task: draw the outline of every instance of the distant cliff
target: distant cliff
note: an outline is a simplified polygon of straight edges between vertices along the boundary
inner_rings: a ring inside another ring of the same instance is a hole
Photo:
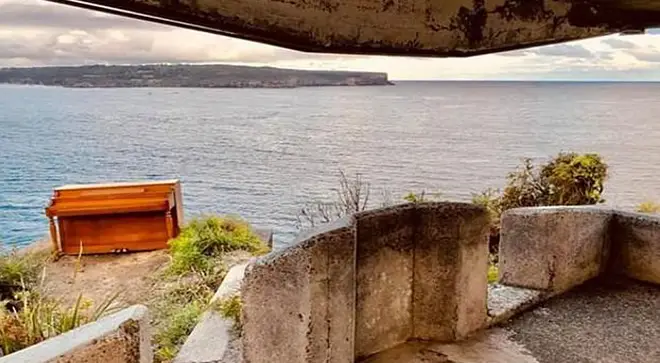
[[[38,85],[84,88],[149,87],[190,87],[213,88],[283,88],[325,86],[352,86],[391,85],[386,73],[330,71],[314,71],[285,69],[269,67],[257,67],[222,65],[140,65],[118,66],[92,65],[94,66],[13,68],[0,68],[0,83],[9,84]]]

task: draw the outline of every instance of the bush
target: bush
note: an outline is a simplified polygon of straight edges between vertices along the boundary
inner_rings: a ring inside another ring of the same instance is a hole
[[[10,251],[6,251],[0,254],[0,286],[2,289],[2,299],[13,298],[13,293],[19,289],[28,289],[33,287],[37,282],[40,274],[47,259],[45,255],[41,253],[31,252],[24,252],[14,250]]]
[[[215,216],[207,216],[194,219],[183,229],[178,237],[169,242],[172,261],[170,268],[171,272],[177,274],[193,271],[211,272],[218,265],[212,259],[220,257],[225,253],[238,250],[242,250],[257,254],[267,253],[268,248],[252,230],[246,222],[235,218],[223,218]]]
[[[659,204],[652,202],[648,201],[640,204],[637,208],[637,212],[653,214],[660,213],[660,204]]]
[[[605,202],[602,196],[608,168],[599,155],[593,154],[560,153],[550,161],[537,167],[533,165],[530,159],[525,159],[523,165],[507,176],[507,184],[502,193],[491,189],[473,196],[473,202],[483,206],[487,209],[491,218],[491,234],[489,250],[496,256],[498,252],[500,222],[501,214],[511,208],[563,205],[591,205]]]

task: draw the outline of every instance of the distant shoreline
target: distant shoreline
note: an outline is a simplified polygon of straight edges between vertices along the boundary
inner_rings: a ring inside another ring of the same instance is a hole
[[[126,65],[116,66],[95,65],[91,66],[12,68],[0,68],[0,84],[54,86],[69,88],[267,88],[271,89],[311,87],[328,87],[383,86],[394,85],[388,79],[388,73],[335,71],[317,71],[262,67],[255,67],[224,65]]]

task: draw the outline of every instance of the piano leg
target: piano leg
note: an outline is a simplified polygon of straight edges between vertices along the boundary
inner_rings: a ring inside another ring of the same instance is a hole
[[[172,239],[174,236],[174,222],[172,216],[171,211],[167,211],[166,214],[166,224],[168,239]]]
[[[59,245],[58,240],[57,231],[53,217],[49,217],[49,223],[50,237],[53,248],[53,252],[59,252]]]

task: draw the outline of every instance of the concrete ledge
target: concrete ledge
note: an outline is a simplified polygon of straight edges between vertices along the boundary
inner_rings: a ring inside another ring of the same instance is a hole
[[[509,210],[503,214],[500,247],[500,283],[508,285],[533,289],[548,290],[558,294],[597,276],[604,270],[607,264],[607,253],[609,246],[609,226],[614,214],[611,210],[597,207],[546,207],[542,208],[524,208]]]
[[[488,305],[489,325],[497,325],[526,310],[545,300],[549,295],[539,290],[528,289],[497,284],[491,284],[488,288]]]
[[[103,362],[126,363],[151,363],[153,359],[148,313],[147,308],[141,305],[136,305],[91,323],[33,346],[4,357],[0,358],[0,363],[90,363]]]
[[[216,311],[210,310],[203,314],[199,322],[185,342],[173,363],[211,363],[236,362],[240,361],[240,344],[236,344],[239,338],[234,330],[233,321],[224,317]],[[231,267],[210,303],[230,297],[239,291],[244,275],[247,263]]]

